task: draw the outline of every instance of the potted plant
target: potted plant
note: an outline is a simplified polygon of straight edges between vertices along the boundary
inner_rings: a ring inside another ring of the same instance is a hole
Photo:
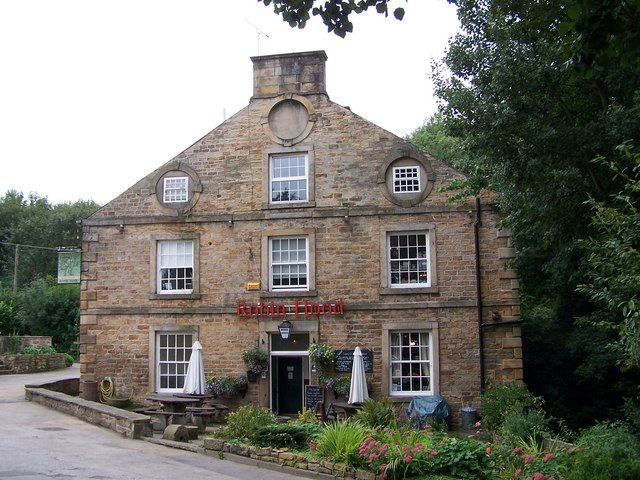
[[[351,380],[349,377],[342,377],[337,376],[330,378],[325,381],[325,388],[333,391],[336,398],[343,396],[348,397],[350,392]]]
[[[261,374],[261,372],[267,368],[268,360],[268,353],[257,346],[243,352],[243,359],[247,365],[247,377],[249,381],[253,382],[257,380],[257,375]]]

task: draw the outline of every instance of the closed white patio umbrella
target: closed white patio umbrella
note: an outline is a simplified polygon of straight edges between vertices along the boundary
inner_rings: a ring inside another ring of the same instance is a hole
[[[205,394],[206,386],[201,344],[196,340],[192,347],[192,351],[186,374],[183,392],[189,394]]]
[[[355,348],[353,355],[353,360],[351,381],[348,402],[350,404],[358,404],[362,403],[369,398],[364,365],[363,356],[359,346]]]

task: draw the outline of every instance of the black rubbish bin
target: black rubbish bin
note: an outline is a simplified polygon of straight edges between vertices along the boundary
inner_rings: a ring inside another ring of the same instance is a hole
[[[98,402],[98,382],[94,380],[86,380],[81,382],[82,384],[82,389],[81,398],[91,401]]]
[[[462,421],[462,428],[465,430],[471,430],[474,426],[477,420],[477,411],[475,408],[467,406],[462,408],[462,413],[461,417]]]

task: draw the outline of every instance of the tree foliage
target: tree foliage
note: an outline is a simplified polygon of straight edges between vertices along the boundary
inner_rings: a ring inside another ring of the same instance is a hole
[[[630,43],[640,30],[640,22],[632,22],[638,8],[623,1],[545,0],[538,2],[499,0],[455,0],[463,30],[452,40],[443,60],[436,66],[434,77],[446,133],[457,138],[464,151],[457,165],[468,177],[461,185],[460,195],[477,194],[482,188],[497,191],[496,201],[505,214],[502,224],[510,229],[518,255],[514,262],[520,273],[523,317],[525,321],[525,379],[533,390],[555,400],[550,407],[561,406],[578,424],[588,417],[605,417],[620,406],[638,372],[622,373],[614,367],[622,359],[623,349],[602,351],[608,345],[637,334],[635,323],[622,322],[622,317],[635,310],[630,289],[613,298],[609,283],[615,280],[630,285],[638,267],[627,261],[634,273],[624,278],[614,275],[619,270],[604,272],[599,269],[611,260],[587,255],[608,244],[612,256],[623,255],[622,249],[612,243],[614,232],[603,228],[605,222],[590,222],[595,205],[600,213],[621,214],[619,192],[624,191],[626,180],[619,172],[630,172],[634,165],[630,157],[617,154],[619,144],[637,147],[640,140],[640,78],[637,60],[640,44]],[[589,398],[589,391],[609,395],[603,407],[601,398]],[[579,284],[592,284],[593,291],[577,290]],[[554,358],[564,367],[550,373]],[[584,238],[595,241],[585,253]],[[575,323],[576,319],[589,317],[593,323]],[[632,16],[612,23],[630,9]],[[591,161],[596,157],[608,158],[608,163]],[[621,52],[628,47],[636,56]],[[630,27],[622,33],[620,25]],[[596,326],[613,328],[593,330]]]
[[[328,32],[332,32],[343,38],[349,33],[353,31],[353,24],[350,19],[352,14],[357,14],[373,9],[378,13],[388,16],[390,0],[327,0],[323,1],[307,0],[258,0],[267,6],[272,5],[275,13],[281,15],[284,21],[288,23],[291,27],[304,28],[311,15],[320,17],[328,28]],[[403,8],[398,7],[393,10],[393,16],[398,20],[402,20],[405,12]]]
[[[640,153],[635,152],[628,144],[619,148],[622,156],[632,159],[634,167],[625,169],[620,168],[619,162],[609,161],[599,156],[596,161],[607,165],[611,170],[613,175],[624,179],[625,184],[620,192],[613,194],[609,203],[592,199],[588,202],[592,209],[591,223],[594,228],[594,235],[584,240],[583,245],[587,255],[588,266],[585,283],[579,285],[578,290],[586,294],[591,301],[601,308],[586,319],[597,326],[615,330],[617,334],[613,347],[620,352],[620,361],[627,368],[640,367],[640,213],[638,209],[638,203],[640,199]]]
[[[81,242],[81,229],[79,222],[97,210],[99,206],[93,201],[81,201],[51,205],[47,198],[32,194],[26,197],[21,192],[9,191],[0,199],[0,243],[0,282],[9,285],[13,284],[15,254],[15,244],[25,246],[18,249],[17,287],[25,286],[38,276],[57,274],[57,258],[56,247],[79,247]]]

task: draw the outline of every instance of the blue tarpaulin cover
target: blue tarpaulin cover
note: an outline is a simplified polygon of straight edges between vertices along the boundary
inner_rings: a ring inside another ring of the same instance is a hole
[[[450,414],[449,406],[441,395],[413,397],[408,406],[406,413],[413,428],[423,428],[428,424],[445,422],[449,420]]]

